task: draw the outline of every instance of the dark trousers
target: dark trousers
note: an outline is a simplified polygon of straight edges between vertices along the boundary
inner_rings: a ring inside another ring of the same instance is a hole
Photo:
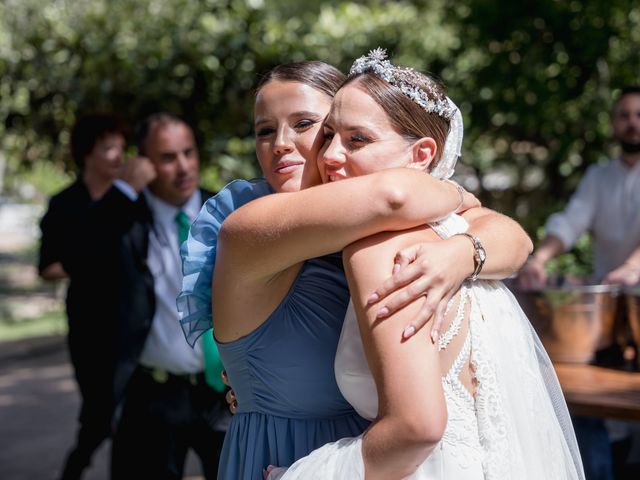
[[[196,380],[173,376],[157,381],[144,368],[137,368],[127,388],[121,417],[113,439],[112,452],[111,478],[115,480],[147,478],[157,480],[182,478],[187,452],[191,447],[200,458],[205,479],[212,480],[217,478],[218,463],[225,432],[214,431],[213,426],[225,409],[225,400],[205,383],[203,375],[198,375]]]
[[[586,480],[613,480],[613,466],[611,445],[609,439],[609,435],[603,420],[597,418],[578,416],[573,416],[572,420],[584,467]]]
[[[75,335],[69,335],[69,351],[80,393],[82,403],[78,421],[79,425],[75,444],[69,452],[60,479],[65,480],[77,480],[81,478],[83,472],[90,464],[93,454],[106,438],[111,436],[111,423],[113,411],[113,404],[112,385],[113,371],[106,352],[101,352],[99,348],[90,346],[96,342],[90,342],[91,337],[79,338]]]
[[[586,480],[613,480],[621,477],[621,472],[625,467],[626,459],[630,449],[631,438],[611,443],[608,430],[603,419],[583,416],[571,416],[584,467]],[[622,354],[622,350],[616,345],[597,351],[594,364],[600,366],[612,368],[624,368],[625,361]]]

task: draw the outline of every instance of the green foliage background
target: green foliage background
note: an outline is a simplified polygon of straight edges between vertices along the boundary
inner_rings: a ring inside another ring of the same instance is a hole
[[[28,182],[44,197],[71,179],[72,167],[68,153],[70,127],[79,113],[91,110],[116,110],[133,122],[151,111],[166,109],[186,116],[198,130],[206,184],[216,189],[232,178],[258,175],[253,152],[251,117],[253,89],[261,73],[279,63],[305,59],[320,59],[346,70],[354,58],[379,45],[388,49],[394,61],[439,75],[464,112],[466,128],[464,155],[457,177],[489,206],[516,217],[535,236],[549,213],[562,207],[588,165],[605,160],[615,153],[609,130],[609,114],[614,96],[623,85],[640,83],[640,3],[629,0],[525,0],[518,2],[479,0],[368,1],[364,2],[272,0],[3,0],[0,7],[0,194],[12,194]]]

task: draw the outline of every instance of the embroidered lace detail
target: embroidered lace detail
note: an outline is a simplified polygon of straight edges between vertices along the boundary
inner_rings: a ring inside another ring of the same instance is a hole
[[[471,350],[471,336],[467,333],[464,343],[446,375],[442,377],[443,384],[446,383],[451,391],[456,393],[461,400],[466,402],[470,408],[474,409],[474,400],[472,395],[460,380],[459,376],[469,359]],[[458,309],[455,317],[446,331],[439,340],[438,347],[440,351],[446,348],[455,337],[459,334],[465,314],[465,307],[468,296],[468,289],[463,286],[460,291]]]
[[[474,398],[468,390],[460,380],[459,376],[462,370],[467,363],[471,352],[471,338],[468,334],[462,348],[452,366],[446,376],[442,378],[443,386],[447,385],[450,390],[457,395],[460,400],[466,402],[468,408],[470,408],[473,412],[474,406]]]
[[[471,350],[471,337],[467,334],[464,344],[455,360],[449,370],[445,378],[450,381],[453,380],[458,380],[458,377],[467,361]]]
[[[476,300],[472,297],[470,302],[471,306],[470,319],[470,334],[473,347],[471,358],[471,363],[474,369],[477,382],[475,401],[475,407],[478,426],[479,439],[484,451],[483,468],[486,480],[501,480],[509,478],[513,478],[510,471],[509,462],[512,457],[508,440],[508,429],[501,398],[496,371],[496,366],[488,354],[489,348],[486,342],[488,331],[478,307]]]
[[[465,312],[464,308],[468,294],[466,287],[462,286],[460,290],[458,310],[455,317],[447,331],[438,339],[438,346],[439,350],[444,350],[459,332],[461,327]],[[445,316],[450,309],[451,302],[449,303]]]
[[[448,413],[447,425],[440,444],[442,448],[446,449],[448,455],[455,460],[460,468],[465,469],[474,467],[483,464],[484,453],[478,434],[478,422],[475,414],[473,398],[463,386],[447,382],[443,378],[443,385]]]
[[[446,450],[449,457],[455,461],[460,469],[466,470],[475,468],[482,463],[483,453],[478,434],[477,421],[475,413],[475,401],[472,395],[460,380],[459,375],[468,364],[471,353],[471,337],[467,331],[463,346],[446,374],[441,378],[447,407],[448,417],[447,425],[439,447]],[[439,342],[439,350],[444,350],[460,332],[465,315],[465,308],[468,296],[468,289],[463,287],[461,290],[459,303],[455,318]]]
[[[448,315],[452,308],[455,301],[455,296],[454,296],[450,298],[445,309],[444,315],[445,317]]]

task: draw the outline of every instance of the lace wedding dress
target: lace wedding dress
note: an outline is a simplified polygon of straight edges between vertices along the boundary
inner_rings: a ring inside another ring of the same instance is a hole
[[[481,479],[518,480],[571,480],[584,478],[580,458],[565,402],[552,366],[535,332],[510,291],[501,282],[479,281],[462,287],[458,302],[458,312],[439,342],[439,349],[445,348],[457,338],[462,345],[450,369],[442,378],[448,413],[448,421],[443,438],[434,451],[410,478],[414,480],[477,480]],[[354,310],[351,305],[346,316],[335,361],[336,379],[344,396],[363,417],[373,419],[377,414],[377,395],[375,385],[367,364]],[[292,465],[282,479],[364,479],[364,468],[361,455],[362,435],[328,444]],[[443,238],[466,228],[466,222],[458,216],[451,216],[446,220],[432,226]],[[476,387],[474,396],[462,383],[459,377],[464,365],[472,365]],[[461,328],[467,310],[468,327]]]

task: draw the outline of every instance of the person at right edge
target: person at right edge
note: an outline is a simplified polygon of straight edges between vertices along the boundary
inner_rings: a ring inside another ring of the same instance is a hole
[[[594,247],[594,272],[589,280],[591,284],[608,283],[629,285],[637,283],[639,270],[632,254],[640,244],[640,131],[640,86],[630,86],[623,89],[614,106],[612,117],[613,136],[621,148],[620,156],[605,164],[592,165],[587,171],[564,211],[552,215],[546,223],[546,236],[520,272],[517,282],[520,288],[537,289],[545,286],[547,279],[545,267],[548,261],[571,248],[579,237],[588,230],[593,235]],[[623,466],[631,444],[628,424],[585,417],[572,417],[585,466],[587,480],[613,480],[615,471]],[[622,362],[620,355],[608,350],[596,354],[596,363],[609,365]]]

